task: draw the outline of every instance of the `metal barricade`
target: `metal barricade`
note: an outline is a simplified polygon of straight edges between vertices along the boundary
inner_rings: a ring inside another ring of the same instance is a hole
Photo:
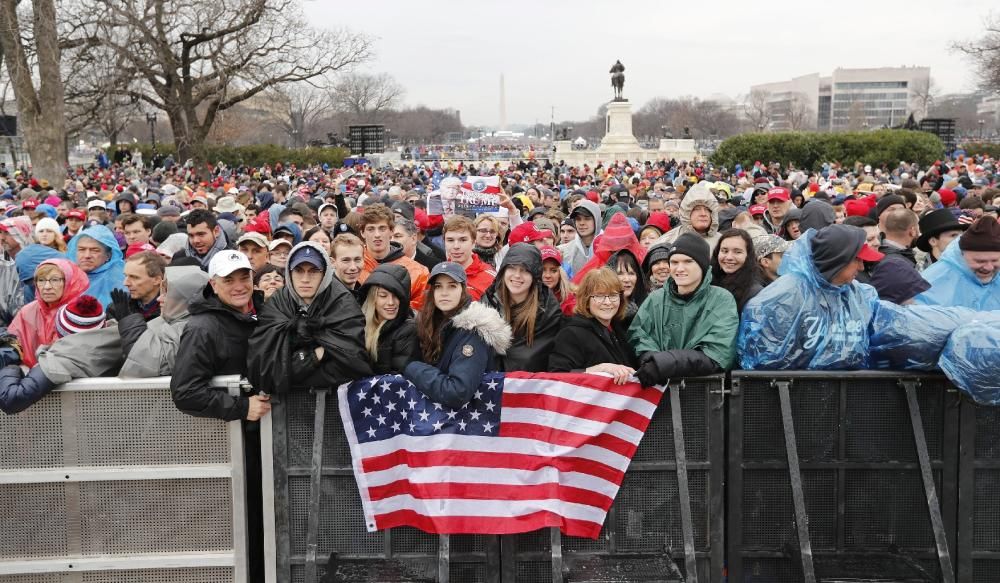
[[[361,583],[367,581],[387,583],[405,582],[482,583],[499,581],[499,544],[496,536],[435,536],[410,528],[398,528],[372,533],[366,531],[358,488],[353,474],[349,449],[338,408],[336,389],[294,393],[271,397],[272,412],[261,421],[264,494],[266,582],[311,583],[320,581]]]
[[[962,399],[961,414],[961,458],[959,468],[958,554],[957,562],[958,580],[963,582],[992,583],[1000,580],[1000,407],[978,406],[966,397]]]
[[[717,582],[723,577],[724,533],[723,529],[725,460],[724,419],[725,376],[715,376],[676,380],[670,384],[641,442],[597,540],[563,537],[554,529],[501,537],[503,582],[542,583],[568,581],[658,581]]]
[[[168,378],[140,379],[95,378],[76,381],[60,387],[20,415],[0,417],[0,514],[4,517],[0,537],[0,580],[7,582],[98,583],[200,583],[208,581],[242,583],[246,581],[246,513],[243,448],[241,424],[191,417],[178,411],[171,400]],[[213,386],[239,391],[238,377],[220,377],[213,380]]]
[[[728,573],[730,581],[798,582],[803,581],[955,581],[954,557],[958,503],[959,395],[945,377],[889,372],[736,372],[732,373],[728,428]]]

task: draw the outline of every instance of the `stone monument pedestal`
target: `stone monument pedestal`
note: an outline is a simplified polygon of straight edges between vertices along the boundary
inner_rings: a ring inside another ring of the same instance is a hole
[[[606,134],[598,148],[598,152],[611,154],[616,153],[633,153],[641,151],[641,147],[633,134],[631,104],[624,100],[611,102],[607,105],[606,122]]]
[[[606,118],[606,134],[596,149],[574,150],[572,140],[557,140],[553,142],[555,161],[563,161],[570,165],[579,166],[586,164],[593,166],[597,163],[609,164],[618,161],[642,162],[673,158],[680,160],[694,161],[697,156],[694,140],[686,139],[662,139],[658,149],[643,149],[633,134],[631,104],[626,100],[608,102]]]

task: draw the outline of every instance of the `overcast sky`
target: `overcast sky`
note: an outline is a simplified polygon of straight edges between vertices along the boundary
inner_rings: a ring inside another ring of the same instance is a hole
[[[750,85],[812,73],[828,75],[837,67],[930,66],[932,77],[943,93],[970,91],[975,88],[975,75],[967,59],[949,49],[950,43],[980,36],[993,1],[981,0],[947,3],[924,0],[844,0],[834,3],[802,1],[709,1],[583,0],[423,1],[375,0],[352,11],[344,4],[320,0],[304,4],[312,21],[321,26],[348,26],[376,37],[376,58],[367,66],[373,71],[391,73],[406,89],[405,104],[459,109],[464,124],[494,126],[499,122],[499,74],[505,75],[507,118],[510,124],[548,123],[554,105],[556,121],[586,119],[613,96],[607,71],[617,58],[626,66],[625,96],[638,107],[653,97],[693,95],[704,98],[719,93],[733,97],[749,92]]]

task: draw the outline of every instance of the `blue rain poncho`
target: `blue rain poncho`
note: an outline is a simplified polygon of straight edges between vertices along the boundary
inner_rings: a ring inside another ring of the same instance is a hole
[[[939,361],[940,368],[953,384],[973,399],[977,404],[994,406],[1000,405],[1000,365],[997,360],[997,355],[1000,351],[1000,331],[994,322],[978,321],[959,327],[952,333],[941,354]]]
[[[924,279],[930,283],[932,287],[914,298],[915,303],[926,305],[953,306],[969,308],[978,311],[993,311],[1000,310],[1000,276],[994,277],[992,281],[985,284],[981,283],[966,263],[959,245],[960,238],[956,238],[948,246],[938,261],[922,273]]]
[[[870,356],[872,368],[899,370],[930,371],[938,369],[938,359],[950,336],[954,330],[975,320],[989,320],[1000,326],[1000,313],[981,313],[967,308],[919,305],[902,306],[886,301],[879,301],[875,316],[872,320],[870,334]]]
[[[742,314],[738,344],[741,368],[748,370],[850,370],[867,369],[869,365],[869,346],[868,329],[878,301],[877,293],[873,287],[853,281],[843,286],[834,286],[822,277],[812,261],[812,241],[817,231],[809,230],[797,240],[785,254],[780,269],[780,277],[747,303]]]
[[[106,308],[110,302],[110,294],[113,289],[124,289],[124,265],[123,254],[113,233],[106,227],[102,225],[94,225],[82,231],[72,238],[67,246],[66,256],[72,261],[76,262],[78,241],[83,237],[88,237],[95,240],[109,250],[109,260],[105,263],[87,274],[91,285],[85,293],[94,297]]]

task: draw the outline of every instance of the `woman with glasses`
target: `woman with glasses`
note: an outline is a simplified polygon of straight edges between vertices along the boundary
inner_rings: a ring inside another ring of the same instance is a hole
[[[476,218],[474,222],[476,234],[474,247],[474,251],[480,258],[484,262],[488,264],[492,267],[496,267],[496,256],[502,245],[500,238],[500,227],[499,223],[495,217],[483,214]]]
[[[624,384],[635,372],[635,358],[627,338],[627,327],[624,322],[627,305],[619,275],[607,266],[589,271],[582,280],[577,291],[577,300],[573,316],[567,320],[557,336],[549,362],[549,370],[553,372],[571,372],[604,373],[612,375],[616,384]]]
[[[36,352],[42,346],[49,345],[59,337],[56,326],[56,313],[60,307],[67,304],[81,295],[88,289],[90,282],[85,272],[73,262],[63,259],[52,259],[41,262],[35,271],[34,280],[36,299],[23,307],[16,315],[8,328],[9,332],[17,336],[21,347],[22,361],[25,366],[32,367],[37,363]]]
[[[285,283],[285,279],[282,273],[283,270],[276,267],[272,264],[268,263],[258,271],[254,272],[254,289],[263,293],[265,300],[269,299],[276,291],[284,287]]]

